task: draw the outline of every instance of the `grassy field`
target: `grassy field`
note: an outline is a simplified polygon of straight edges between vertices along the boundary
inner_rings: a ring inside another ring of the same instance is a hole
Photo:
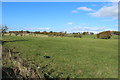
[[[37,64],[43,66],[47,64],[51,63],[51,65],[47,71],[51,69],[53,69],[56,71],[52,73],[51,76],[56,77],[57,77],[58,74],[60,74],[59,77],[64,78],[68,76],[69,76],[72,78],[117,78],[118,76],[118,39],[113,39],[117,37],[115,36],[111,39],[108,40],[104,39],[95,39],[85,36],[82,38],[72,38],[62,37],[64,38],[58,37],[41,37],[23,36],[5,36],[4,35],[3,40],[8,41],[14,41],[12,42],[6,42],[3,46],[14,49],[14,51],[17,51],[21,53],[23,58],[23,59],[27,60],[31,59],[33,61]],[[45,56],[49,56],[52,58],[47,59],[43,57]]]

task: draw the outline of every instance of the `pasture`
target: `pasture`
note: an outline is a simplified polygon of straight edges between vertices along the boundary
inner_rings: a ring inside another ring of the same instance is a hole
[[[57,78],[58,75],[58,73],[60,78],[65,78],[69,76],[69,77],[74,78],[117,78],[118,76],[118,39],[113,39],[117,37],[118,36],[113,36],[113,38],[111,39],[92,39],[94,38],[94,34],[92,37],[88,36],[83,36],[83,38],[62,37],[46,37],[38,36],[40,37],[26,36],[11,36],[5,35],[3,38],[4,41],[8,41],[2,46],[6,47],[11,48],[15,51],[17,51],[21,53],[23,59],[27,61],[27,60],[31,60],[37,64],[41,66],[43,66],[50,63],[50,65],[46,71],[46,72],[52,69],[55,71],[50,74],[50,75]],[[46,58],[43,56],[50,56],[50,58]]]

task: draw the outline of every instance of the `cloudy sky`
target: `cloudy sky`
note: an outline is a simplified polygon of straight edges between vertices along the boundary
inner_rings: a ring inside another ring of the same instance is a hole
[[[9,30],[21,30],[40,31],[59,31],[76,32],[81,32],[88,31],[97,33],[102,31],[109,30],[118,30],[118,3],[112,2],[3,2],[2,5],[2,23],[8,26],[9,28]]]

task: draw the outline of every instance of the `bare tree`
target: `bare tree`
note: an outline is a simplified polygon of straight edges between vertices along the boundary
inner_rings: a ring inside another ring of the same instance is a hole
[[[3,37],[4,35],[8,29],[8,27],[6,26],[2,26],[4,25],[0,26],[0,32],[2,35]]]

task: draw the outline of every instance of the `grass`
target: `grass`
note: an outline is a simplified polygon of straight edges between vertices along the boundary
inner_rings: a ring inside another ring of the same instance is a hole
[[[14,42],[8,42],[4,44],[5,47],[12,48],[15,50],[13,51],[18,51],[23,54],[22,55],[23,59],[29,60],[30,59],[36,63],[36,64],[44,66],[45,65],[49,63],[53,64],[48,68],[50,69],[48,70],[53,69],[56,71],[52,73],[51,76],[56,77],[57,77],[58,73],[62,73],[60,75],[60,77],[65,78],[68,76],[69,76],[72,78],[117,78],[118,76],[118,40],[113,38],[116,38],[116,36],[111,39],[108,40],[104,39],[96,39],[90,38],[85,36],[84,38],[72,38],[62,37],[64,38],[58,37],[42,37],[24,36],[5,36],[4,35],[3,40],[10,41],[17,40]],[[42,56],[51,56],[51,58],[47,59]]]

